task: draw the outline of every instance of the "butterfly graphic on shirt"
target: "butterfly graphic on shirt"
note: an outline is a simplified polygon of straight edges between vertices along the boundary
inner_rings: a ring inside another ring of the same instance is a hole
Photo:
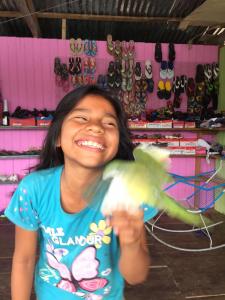
[[[108,280],[104,278],[98,277],[98,269],[100,262],[96,258],[96,247],[90,246],[81,251],[81,252],[74,260],[71,266],[71,270],[69,270],[67,266],[59,261],[53,251],[47,252],[46,253],[49,266],[53,268],[59,272],[61,279],[57,286],[58,287],[72,293],[76,293],[79,288],[89,292],[93,292],[105,287],[108,283]],[[86,299],[89,299],[97,300],[101,298],[98,298],[89,296],[91,297]]]

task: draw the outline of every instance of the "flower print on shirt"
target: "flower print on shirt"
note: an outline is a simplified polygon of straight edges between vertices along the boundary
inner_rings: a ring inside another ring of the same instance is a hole
[[[112,231],[112,227],[107,225],[105,220],[101,220],[97,223],[99,224],[93,223],[90,224],[90,229],[93,231],[88,235],[91,236],[99,237],[95,239],[95,246],[97,249],[101,247],[102,245],[102,243],[107,244],[109,244],[111,241],[111,237],[108,235],[110,235]]]

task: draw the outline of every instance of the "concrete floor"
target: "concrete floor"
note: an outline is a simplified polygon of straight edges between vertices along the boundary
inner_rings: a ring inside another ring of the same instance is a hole
[[[135,286],[126,285],[125,294],[127,300],[184,300],[188,299],[192,300],[225,300],[225,248],[211,251],[196,253],[177,251],[161,244],[149,235],[148,242],[152,260],[149,276],[145,283]],[[14,226],[5,219],[0,220],[0,300],[10,300],[10,277],[11,263],[14,241]],[[168,233],[157,230],[155,232],[160,238],[168,243],[181,247],[188,248],[204,248],[209,247],[209,240],[205,235],[200,232],[199,234],[193,233]],[[225,242],[225,223],[216,227],[212,232],[213,245],[219,245]],[[163,216],[157,224],[172,229],[185,229],[189,227],[165,216]],[[225,216],[216,214],[215,220],[225,219]],[[36,300],[33,294],[30,300]]]

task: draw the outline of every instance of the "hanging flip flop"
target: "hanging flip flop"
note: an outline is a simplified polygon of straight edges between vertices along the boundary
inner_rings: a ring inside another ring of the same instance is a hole
[[[161,43],[156,43],[155,46],[155,58],[156,62],[161,63],[162,61],[162,54]]]
[[[173,62],[169,61],[168,60],[167,67],[167,77],[168,79],[172,79],[174,76],[174,66]]]
[[[142,77],[140,81],[141,88],[141,92],[146,92],[148,87],[147,80],[146,82],[146,78],[143,74]]]
[[[130,59],[134,59],[135,49],[135,44],[134,40],[130,40],[128,43],[129,47],[128,48],[128,58]]]
[[[127,78],[126,77],[122,77],[122,82],[121,87],[122,91],[126,92],[127,90]]]
[[[168,59],[171,63],[172,62],[174,61],[176,56],[174,44],[173,43],[169,43],[169,47],[167,48],[169,48]]]
[[[146,79],[148,87],[147,90],[149,93],[152,93],[154,89],[154,83],[153,79]]]
[[[89,60],[89,73],[93,75],[94,73],[95,75],[96,69],[96,61],[94,57],[91,57]]]
[[[84,41],[84,54],[88,56],[89,56],[89,41],[90,40],[86,39]]]
[[[181,75],[180,78],[180,93],[184,93],[186,91],[187,85],[187,76],[185,75]]]
[[[75,40],[76,49],[76,53],[77,55],[81,55],[83,53],[84,47],[83,42],[81,38],[77,38],[77,40]]]
[[[180,90],[180,77],[178,76],[176,76],[175,80],[174,78],[173,87],[173,91],[175,95],[180,96],[181,91]]]
[[[117,72],[116,71],[115,78],[115,88],[120,88],[122,83],[122,77],[121,73]]]
[[[166,100],[170,99],[171,95],[172,88],[171,83],[168,79],[165,84],[165,90],[164,97]]]
[[[55,78],[55,82],[57,86],[61,86],[62,84],[61,78],[62,66],[61,61],[59,57],[56,57],[54,61],[54,68]]]
[[[125,59],[122,58],[121,65],[121,73],[125,74],[126,70],[126,63]]]
[[[89,73],[89,60],[86,56],[83,60],[83,71],[84,75],[90,74]]]
[[[108,67],[108,74],[109,76],[113,76],[115,72],[115,65],[114,61],[110,61]]]
[[[112,37],[112,36],[113,35],[109,34],[107,36],[107,51],[110,55],[114,55],[114,43]]]
[[[151,61],[150,60],[146,60],[145,63],[145,75],[147,79],[151,79],[152,77],[152,68]]]
[[[74,57],[69,57],[69,73],[72,75],[76,74],[75,73],[75,62]]]
[[[127,45],[126,41],[122,41],[121,43],[121,47],[122,59],[126,61],[127,59],[128,61],[128,52]]]
[[[218,63],[213,63],[212,66],[213,80],[216,80],[218,76],[219,72],[219,67]]]
[[[192,97],[194,97],[195,91],[195,82],[193,78],[191,76],[189,79],[188,77],[187,84],[186,93],[189,98]]]
[[[165,86],[163,81],[161,79],[158,83],[158,88],[157,95],[159,99],[164,99],[165,90]]]
[[[141,63],[140,62],[136,62],[134,70],[135,80],[140,80],[142,76],[141,67]]]
[[[196,67],[196,71],[195,82],[198,83],[204,82],[205,78],[204,70],[204,66],[202,64],[198,64]]]
[[[122,51],[121,46],[121,42],[118,40],[116,40],[115,43],[115,47],[114,56],[117,58],[121,58]]]
[[[69,41],[70,45],[70,49],[71,53],[72,56],[76,54],[75,51],[75,39],[73,38],[72,37]]]
[[[82,71],[81,58],[81,57],[76,57],[75,70],[75,74],[79,75],[79,73],[80,75]]]
[[[161,62],[160,75],[161,80],[162,79],[166,79],[167,77],[167,67],[168,69],[167,61],[163,61]]]
[[[128,78],[127,81],[127,87],[126,89],[128,92],[132,91],[133,85],[133,83],[132,78]]]
[[[173,107],[176,108],[180,108],[181,103],[181,99],[179,95],[174,94]]]
[[[91,42],[91,46],[89,47],[91,47],[90,52],[91,56],[96,56],[97,52],[97,44],[96,40],[92,40]]]

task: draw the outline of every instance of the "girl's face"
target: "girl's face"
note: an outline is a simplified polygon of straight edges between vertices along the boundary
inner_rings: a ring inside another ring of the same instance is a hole
[[[61,146],[64,156],[65,164],[72,163],[85,168],[96,168],[103,166],[115,156],[118,150],[119,140],[119,133],[117,116],[114,108],[111,103],[101,96],[97,95],[87,95],[82,99],[66,117],[63,122],[60,136],[58,142],[58,146]]]

